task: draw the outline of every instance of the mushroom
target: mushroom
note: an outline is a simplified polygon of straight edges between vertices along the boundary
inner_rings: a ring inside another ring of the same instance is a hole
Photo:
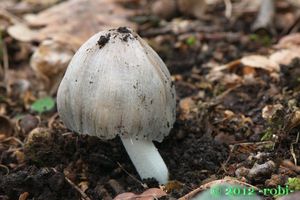
[[[175,120],[176,109],[175,90],[169,71],[161,59],[153,49],[142,39],[137,34],[125,27],[118,28],[97,33],[81,46],[72,59],[63,78],[58,90],[57,99],[57,106],[59,115],[66,126],[70,129],[78,133],[93,135],[105,140],[111,139],[119,135],[124,146],[139,175],[142,179],[154,177],[159,183],[164,184],[168,181],[168,170],[161,156],[152,141],[156,141],[161,142],[165,136],[169,134]]]

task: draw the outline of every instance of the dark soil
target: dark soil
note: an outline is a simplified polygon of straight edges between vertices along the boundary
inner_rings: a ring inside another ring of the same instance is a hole
[[[100,36],[99,40],[97,42],[98,46],[99,44],[99,49],[101,49],[105,44],[109,42],[110,38],[110,34],[108,34],[104,36]]]

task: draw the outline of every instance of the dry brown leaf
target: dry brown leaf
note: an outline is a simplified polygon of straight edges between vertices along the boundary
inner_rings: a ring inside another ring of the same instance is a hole
[[[224,70],[228,69],[228,65],[223,65],[219,66],[216,66],[213,68],[212,69],[209,73],[209,74],[206,75],[206,79],[207,79],[212,82],[222,79],[224,76],[225,75]]]
[[[284,49],[277,51],[270,55],[270,60],[279,64],[287,65],[291,63],[294,58],[300,58],[300,46],[298,47],[296,47],[288,49]]]
[[[118,195],[113,199],[116,200],[152,200],[157,199],[159,198],[168,195],[163,190],[156,188],[151,188],[140,194],[136,194],[129,192],[123,193]]]
[[[289,119],[287,124],[286,127],[287,130],[290,130],[300,125],[300,111],[298,110],[294,112],[293,112],[290,119]]]
[[[191,118],[191,116],[189,115],[191,111],[195,106],[195,102],[189,97],[186,98],[182,99],[181,99],[179,103],[179,106],[181,110],[181,113],[180,118],[183,120]]]
[[[248,75],[254,76],[256,72],[254,68],[253,70],[253,67],[251,67],[245,66],[243,69],[243,75],[246,76],[250,76]]]
[[[79,185],[80,189],[84,192],[89,188],[89,184],[88,181],[83,181],[79,183]]]
[[[33,39],[38,41],[42,41],[48,38],[70,44],[72,47],[77,48],[92,35],[102,30],[122,26],[128,26],[134,29],[136,28],[135,24],[128,21],[127,18],[133,15],[133,11],[124,8],[113,0],[90,1],[82,0],[71,0],[63,2],[43,11],[36,15],[29,15],[25,18],[27,21],[29,26],[34,27],[38,27],[40,28],[37,35]],[[14,35],[17,40],[18,36]]]
[[[234,87],[242,82],[242,77],[239,76],[239,75],[232,73],[228,74],[225,74],[223,78],[222,83],[228,87]]]
[[[167,193],[162,190],[158,188],[151,188],[147,190],[140,195],[142,196],[146,196],[143,198],[139,199],[141,200],[150,200],[159,198],[167,195]],[[145,197],[147,197],[148,195],[148,198]]]
[[[168,182],[164,187],[164,191],[168,192],[169,193],[170,193],[175,190],[179,190],[183,188],[184,184],[180,182],[175,180],[176,181],[168,181]]]
[[[275,80],[279,80],[279,76],[278,73],[280,70],[279,64],[265,56],[257,55],[249,55],[251,56],[246,56],[240,59],[236,60],[230,62],[225,65],[217,66],[212,69],[206,77],[210,82],[217,81],[221,81],[225,85],[229,87],[233,87],[240,84],[254,84],[257,80],[255,79],[256,73],[256,69],[262,69],[268,71],[271,77]],[[240,67],[243,73],[244,74],[240,75],[235,73]]]
[[[13,132],[13,128],[10,120],[8,117],[1,115],[0,116],[0,133],[1,135],[5,135],[7,137],[11,136],[12,132]]]
[[[169,19],[175,15],[176,13],[176,2],[173,0],[159,0],[154,2],[151,8],[152,13],[155,15],[164,19]]]
[[[300,45],[300,33],[293,33],[295,34],[291,34],[284,37],[280,39],[277,45],[275,45],[275,47],[280,49],[283,48],[299,47]]]
[[[56,91],[66,69],[71,59],[74,54],[74,50],[73,50],[64,43],[59,42],[51,40],[44,40],[40,45],[31,58],[30,63],[31,66],[34,70],[37,75],[43,82],[47,90],[52,94]]]
[[[24,0],[22,1],[33,5],[46,6],[48,6],[53,5],[59,2],[60,1],[62,0]]]
[[[292,170],[298,173],[300,173],[300,166],[295,165],[294,163],[289,160],[283,160],[280,165],[284,167]]]
[[[9,27],[7,31],[10,36],[20,41],[24,42],[28,42],[33,40],[38,37],[38,32],[36,31],[34,31],[27,27],[26,25],[19,23],[20,24],[16,24]]]
[[[29,193],[28,192],[24,192],[19,196],[19,200],[27,200],[29,196]]]
[[[273,71],[278,72],[280,71],[280,69],[279,65],[275,62],[264,56],[258,55],[249,55],[251,56],[246,56],[241,59],[241,63],[246,66],[256,68],[258,68],[273,72]]]
[[[267,120],[271,120],[273,116],[274,116],[277,111],[283,109],[283,106],[280,104],[276,104],[274,105],[269,105],[265,106],[262,110],[262,117]]]
[[[15,157],[19,164],[24,163],[25,159],[25,155],[24,152],[22,152],[18,150],[17,150],[15,151],[14,151],[12,155]]]
[[[199,18],[203,17],[204,16],[207,5],[205,0],[178,0],[177,2],[180,12],[188,16],[193,16]]]
[[[129,192],[125,192],[127,193],[123,193],[118,195],[113,199],[116,200],[135,200],[137,195],[133,193]]]
[[[222,144],[233,144],[237,142],[234,135],[231,135],[227,133],[222,132],[218,132],[218,133],[214,138],[214,140]]]

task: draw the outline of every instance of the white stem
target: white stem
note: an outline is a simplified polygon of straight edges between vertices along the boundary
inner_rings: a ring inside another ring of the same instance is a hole
[[[167,167],[159,153],[157,149],[151,141],[141,140],[137,140],[129,138],[124,138],[120,137],[126,150],[138,173],[142,179],[149,178],[153,178],[153,177],[161,184],[166,184],[168,181],[168,171]]]

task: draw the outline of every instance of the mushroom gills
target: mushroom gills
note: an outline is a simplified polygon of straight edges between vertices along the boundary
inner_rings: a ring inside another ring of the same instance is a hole
[[[169,176],[167,167],[155,146],[152,141],[142,140],[138,140],[130,138],[125,138],[121,137],[122,142],[129,156],[137,171],[141,178],[142,179],[150,178],[154,178],[161,184],[165,184],[168,182],[168,178]]]

